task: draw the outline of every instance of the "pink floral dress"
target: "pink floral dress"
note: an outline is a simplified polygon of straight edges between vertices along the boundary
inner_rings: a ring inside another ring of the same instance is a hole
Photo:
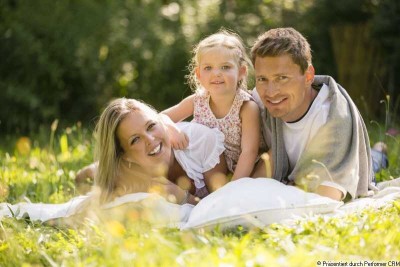
[[[210,95],[206,92],[199,92],[195,94],[194,101],[194,106],[193,121],[197,123],[202,124],[210,128],[217,128],[224,134],[225,138],[224,144],[225,148],[224,153],[229,171],[234,172],[241,152],[242,123],[239,115],[241,107],[244,101],[249,101],[253,99],[250,94],[243,90],[239,89],[237,92],[230,110],[226,116],[220,119],[216,118],[209,105]]]

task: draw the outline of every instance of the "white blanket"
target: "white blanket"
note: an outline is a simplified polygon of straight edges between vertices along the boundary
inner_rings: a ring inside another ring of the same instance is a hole
[[[111,213],[119,208],[125,208],[124,211],[128,209],[132,210],[134,209],[141,212],[140,217],[151,223],[156,227],[180,227],[187,219],[193,206],[189,204],[183,205],[174,204],[166,200],[157,194],[143,193],[136,193],[134,194],[128,194],[117,198],[103,206],[99,211],[115,215],[116,213]],[[90,196],[86,195],[76,197],[65,203],[59,204],[31,203],[27,202],[15,204],[4,203],[0,203],[0,220],[5,217],[28,218],[33,221],[39,221],[44,222],[60,218],[67,218],[80,212],[80,205]]]
[[[357,199],[345,204],[310,193],[305,192],[293,186],[287,186],[272,179],[263,178],[259,179],[243,178],[228,184],[205,198],[195,207],[189,204],[179,205],[168,202],[157,194],[141,193],[129,194],[118,198],[102,207],[103,211],[111,211],[120,207],[138,210],[146,215],[139,217],[150,222],[156,227],[177,227],[184,230],[200,228],[213,228],[218,226],[222,229],[234,227],[240,225],[247,227],[263,227],[272,223],[289,223],[296,219],[323,214],[327,216],[340,216],[361,211],[366,208],[377,208],[387,205],[400,197],[400,187],[387,187],[370,197]],[[14,204],[0,203],[0,220],[5,217],[14,217],[19,218],[28,217],[32,220],[37,220],[45,222],[54,219],[68,217],[77,213],[79,206],[88,196],[78,196],[63,204],[25,203]]]

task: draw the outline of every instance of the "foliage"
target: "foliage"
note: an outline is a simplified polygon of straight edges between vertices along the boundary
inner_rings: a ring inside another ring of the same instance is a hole
[[[392,126],[396,123],[399,112],[400,98],[399,90],[400,90],[398,73],[399,69],[399,49],[400,41],[399,36],[400,32],[399,21],[400,3],[395,0],[355,0],[351,1],[341,0],[336,1],[322,0],[315,0],[302,17],[303,23],[300,23],[300,29],[308,37],[313,49],[314,58],[318,57],[314,63],[318,73],[325,73],[334,77],[339,83],[345,87],[367,120],[381,119],[386,116],[385,110],[380,108],[379,101],[391,96],[391,111],[393,118],[390,122]]]
[[[396,91],[399,87],[398,68],[399,34],[398,19],[399,3],[395,0],[383,0],[329,1],[323,0],[285,1],[259,0],[255,1],[237,0],[231,1],[209,0],[196,1],[132,0],[99,1],[89,0],[67,0],[51,1],[7,0],[0,3],[0,133],[15,133],[26,134],[37,131],[41,125],[48,125],[57,117],[64,126],[80,120],[86,125],[90,125],[105,103],[114,97],[127,96],[141,99],[160,109],[173,105],[191,92],[185,82],[191,49],[199,40],[223,27],[234,30],[241,35],[248,47],[252,45],[257,35],[272,27],[285,26],[295,27],[307,36],[313,48],[314,63],[318,72],[335,76],[337,72],[329,30],[330,25],[369,22],[372,26],[371,33],[387,55],[381,65],[388,75],[382,78],[379,93],[384,87],[393,98],[394,113],[398,113],[399,100]],[[377,103],[366,103],[373,107]]]
[[[107,9],[110,5],[103,6],[92,1],[50,1],[44,0],[39,2],[25,1],[1,1],[0,6],[0,24],[1,40],[0,53],[2,60],[0,67],[1,78],[0,87],[2,103],[0,113],[0,117],[2,128],[19,130],[34,129],[43,122],[48,123],[62,115],[63,119],[78,118],[86,119],[84,111],[78,107],[85,107],[96,110],[95,101],[90,98],[97,95],[102,84],[97,83],[98,77],[101,73],[101,66],[97,57],[99,46],[109,30],[106,25],[99,27],[108,17]]]
[[[57,130],[57,126],[54,122],[50,133],[37,139],[45,140],[47,136],[47,142],[40,147],[40,142],[35,141],[33,145],[29,137],[21,137],[13,141],[15,148],[13,151],[0,149],[1,156],[0,183],[0,202],[7,202],[11,203],[23,201],[27,198],[33,202],[40,202],[59,203],[64,202],[71,198],[75,193],[74,178],[77,170],[81,167],[93,161],[92,150],[91,136],[86,129],[82,129],[79,123],[58,132],[56,139],[55,134]]]
[[[239,228],[229,233],[196,231],[183,232],[173,229],[153,229],[149,226],[132,222],[122,225],[115,221],[98,225],[89,223],[76,229],[68,228],[59,228],[11,219],[1,221],[2,230],[0,248],[0,262],[2,266],[21,266],[25,264],[35,265],[92,266],[212,266],[317,266],[316,262],[320,260],[342,262],[358,262],[366,260],[381,262],[400,259],[400,252],[397,245],[400,240],[400,235],[397,230],[400,225],[400,203],[398,202],[377,211],[369,210],[342,218],[331,218],[316,217],[306,220],[300,220],[292,227],[275,224],[260,230],[243,231]]]
[[[222,3],[218,1],[182,1],[172,2],[156,0],[78,1],[66,0],[56,1],[46,0],[35,2],[24,0],[11,0],[0,2],[0,56],[2,60],[0,67],[0,132],[14,132],[27,133],[31,130],[37,130],[38,125],[51,123],[56,118],[61,119],[61,123],[80,120],[86,122],[95,117],[102,106],[112,98],[122,96],[139,98],[161,109],[177,102],[190,92],[185,83],[186,66],[189,60],[191,47],[201,38],[217,30],[222,26],[234,29],[246,37],[250,35],[253,39],[261,29],[262,21],[260,12],[265,11],[268,6],[259,9],[263,1],[257,1],[250,5],[245,1]],[[266,26],[276,19],[271,16],[266,19]]]
[[[340,218],[332,218],[315,216],[298,220],[290,225],[274,224],[262,229],[247,230],[240,228],[224,232],[217,230],[208,233],[202,230],[181,232],[176,229],[157,229],[128,213],[121,217],[97,220],[89,218],[73,225],[47,224],[11,218],[0,219],[0,266],[7,266],[140,266],[316,266],[317,261],[358,262],[366,260],[381,262],[400,259],[400,251],[397,245],[400,241],[400,201],[377,210],[369,209]],[[36,136],[36,140],[47,140],[45,143],[34,141],[26,137],[16,138],[14,151],[0,149],[0,202],[15,203],[29,199],[33,202],[62,203],[79,194],[76,190],[73,179],[78,169],[92,161],[92,147],[90,135],[78,123],[66,129],[59,129],[54,122],[51,129],[43,136]],[[391,149],[398,153],[400,147],[398,138],[390,142]],[[390,161],[395,160],[398,156],[390,153]],[[399,175],[399,170],[391,169],[393,175]],[[378,130],[374,137],[380,135]]]

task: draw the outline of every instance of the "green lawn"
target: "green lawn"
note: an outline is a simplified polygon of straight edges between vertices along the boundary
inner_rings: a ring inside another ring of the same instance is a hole
[[[292,227],[276,224],[265,228],[247,231],[239,228],[228,232],[217,231],[207,232],[201,230],[184,232],[174,229],[155,229],[145,222],[141,222],[135,214],[126,213],[123,218],[95,218],[83,220],[74,226],[54,226],[10,218],[0,220],[0,266],[249,266],[334,266],[333,263],[362,264],[357,266],[378,266],[369,264],[384,263],[388,266],[400,266],[400,201],[394,203],[378,210],[366,210],[360,214],[353,214],[340,219],[336,218],[313,217],[299,221]],[[31,139],[16,137],[7,137],[0,149],[0,202],[16,203],[28,198],[33,202],[62,203],[79,194],[75,188],[73,179],[77,170],[92,161],[92,145],[90,132],[76,125],[63,130],[54,130]],[[381,179],[388,179],[392,176],[399,176],[396,165],[398,149],[398,140],[391,137],[388,141],[391,167],[381,175]]]

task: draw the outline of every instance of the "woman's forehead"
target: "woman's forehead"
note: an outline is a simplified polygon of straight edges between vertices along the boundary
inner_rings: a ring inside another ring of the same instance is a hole
[[[153,121],[157,119],[157,114],[154,112],[146,110],[134,110],[130,112],[129,112],[120,123],[118,128],[117,131],[117,135],[121,138],[127,138],[138,132],[139,132],[144,128],[146,127],[149,121]]]

